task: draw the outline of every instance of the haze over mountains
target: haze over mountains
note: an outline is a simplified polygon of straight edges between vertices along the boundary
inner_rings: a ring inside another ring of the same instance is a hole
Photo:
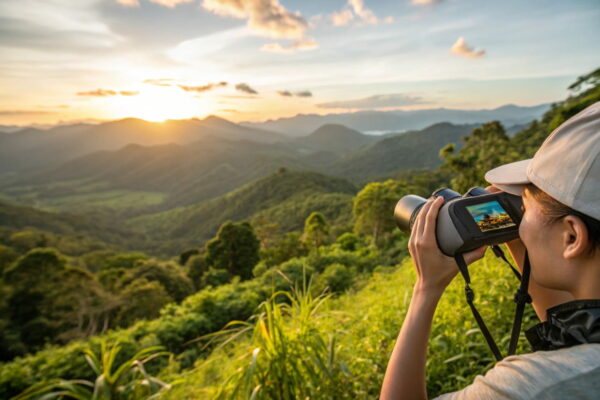
[[[418,130],[439,122],[447,122],[455,124],[471,124],[497,120],[501,122],[507,127],[528,123],[542,116],[549,108],[550,104],[544,104],[528,107],[523,107],[510,104],[489,110],[464,110],[440,108],[411,111],[396,110],[392,111],[364,111],[348,113],[321,115],[310,114],[256,123],[244,123],[245,126],[282,132],[288,135],[297,136],[303,136],[308,131],[313,131],[325,124],[341,124],[362,132],[376,131],[393,132],[399,132],[407,130]]]
[[[353,126],[328,123],[309,131],[310,123],[300,133],[300,124],[308,117],[300,116],[282,122],[297,125],[294,129],[277,132],[265,128],[274,128],[275,124],[251,125],[236,124],[218,117],[153,123],[132,118],[95,125],[77,124],[43,130],[32,128],[0,135],[0,201],[5,202],[5,215],[25,214],[32,216],[32,226],[42,230],[47,214],[12,210],[10,204],[57,212],[67,212],[76,214],[103,213],[98,226],[112,238],[130,231],[136,245],[144,247],[145,251],[167,253],[181,251],[180,246],[188,246],[211,237],[221,223],[228,219],[265,218],[279,221],[284,230],[298,229],[313,209],[325,210],[328,218],[337,219],[350,214],[352,194],[365,182],[392,176],[402,171],[433,168],[440,164],[439,150],[449,143],[461,144],[461,140],[490,115],[503,116],[505,123],[522,123],[531,115],[528,122],[539,117],[545,106],[534,108],[505,108],[483,112],[462,112],[463,120],[482,119],[476,123],[437,122],[423,129],[377,136],[360,133],[360,128],[394,126],[392,120],[399,117],[399,112],[347,114],[357,123]],[[425,123],[415,113],[400,126]]]

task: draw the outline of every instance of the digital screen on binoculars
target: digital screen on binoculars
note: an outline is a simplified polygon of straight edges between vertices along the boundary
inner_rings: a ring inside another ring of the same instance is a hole
[[[492,231],[516,226],[516,224],[510,216],[498,201],[494,200],[488,202],[469,206],[465,206],[479,228],[483,232]]]

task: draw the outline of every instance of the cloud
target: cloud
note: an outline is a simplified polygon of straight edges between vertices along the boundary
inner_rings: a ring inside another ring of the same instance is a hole
[[[411,3],[415,5],[433,5],[441,3],[444,0],[412,0]]]
[[[55,113],[54,111],[34,110],[0,110],[0,115],[3,116],[13,116],[32,115],[36,115],[51,114]]]
[[[144,84],[148,84],[156,86],[166,87],[173,86],[174,79],[166,78],[157,78],[153,79],[145,79],[143,82]]]
[[[332,14],[330,18],[334,26],[344,26],[349,24],[356,19],[358,25],[371,24],[377,24],[378,19],[372,11],[364,6],[363,0],[348,0],[346,7],[340,11]]]
[[[161,5],[167,7],[172,8],[180,4],[193,2],[195,0],[149,0],[150,2]],[[120,4],[124,6],[131,7],[136,7],[140,6],[140,0],[115,0]]]
[[[121,5],[128,7],[136,7],[140,5],[139,0],[117,0],[117,4],[118,3]]]
[[[287,10],[280,4],[278,0],[203,0],[203,6],[204,8],[217,14],[248,20],[248,26],[254,31],[262,35],[275,38],[301,39],[308,27],[308,23],[300,13],[293,13]]]
[[[485,55],[485,50],[480,50],[476,51],[468,45],[463,37],[460,37],[454,44],[450,50],[451,53],[459,55],[470,58],[479,58]]]
[[[295,93],[295,96],[300,97],[312,97],[312,93],[309,91],[300,91]]]
[[[293,94],[291,91],[287,90],[283,90],[277,92],[280,96],[285,97],[293,97],[291,96],[300,97],[312,97],[312,93],[308,90],[295,92]]]
[[[223,81],[222,82],[214,83],[198,86],[194,86],[178,85],[180,88],[187,92],[195,92],[200,93],[212,90],[219,87],[224,87],[228,85],[228,83]]]
[[[248,84],[244,83],[240,83],[235,86],[236,91],[237,90],[245,93],[252,94],[258,94],[258,93],[255,89],[251,88]]]
[[[140,93],[136,91],[117,91],[109,89],[98,89],[94,90],[75,93],[79,96],[98,97],[102,97],[117,96],[119,95],[124,96],[134,96]]]
[[[422,98],[410,96],[399,93],[395,94],[386,94],[376,95],[360,99],[336,101],[332,102],[318,104],[318,107],[323,108],[333,108],[356,109],[395,108],[423,103]]]
[[[298,51],[308,51],[316,49],[319,47],[318,43],[313,40],[304,40],[302,41],[298,41],[286,46],[279,43],[271,43],[263,45],[261,48],[262,51],[272,52],[284,54],[289,54],[294,53]]]
[[[343,26],[347,25],[354,19],[354,15],[352,11],[349,9],[344,9],[331,15],[331,20],[334,26]]]

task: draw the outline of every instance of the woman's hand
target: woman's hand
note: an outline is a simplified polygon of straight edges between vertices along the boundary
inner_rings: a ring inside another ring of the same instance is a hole
[[[443,197],[428,200],[421,210],[413,227],[409,242],[409,251],[416,267],[418,280],[415,286],[416,290],[430,291],[441,294],[459,271],[454,259],[443,254],[437,245],[436,236],[436,224],[438,213],[444,202]],[[464,254],[465,261],[469,264],[483,257],[487,246],[484,246],[480,248]]]

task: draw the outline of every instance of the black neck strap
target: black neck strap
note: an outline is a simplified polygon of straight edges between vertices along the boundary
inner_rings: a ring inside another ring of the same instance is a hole
[[[478,325],[484,337],[496,360],[499,361],[503,359],[502,355],[490,332],[474,304],[475,293],[470,287],[471,280],[467,265],[462,254],[455,255],[455,257],[459,270],[465,281],[465,292],[466,300]],[[520,288],[516,291],[514,299],[516,306],[515,317],[508,351],[508,355],[514,355],[518,342],[524,309],[526,303],[531,302],[531,299],[527,291],[528,287],[530,271],[530,265],[528,256],[526,252]],[[503,258],[513,269],[514,267],[504,257]]]

